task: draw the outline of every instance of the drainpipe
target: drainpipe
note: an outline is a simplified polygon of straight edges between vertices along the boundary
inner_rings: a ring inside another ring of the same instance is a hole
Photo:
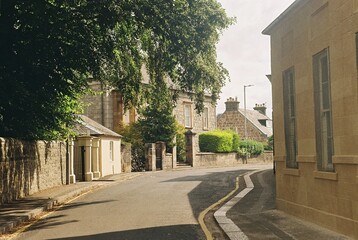
[[[69,185],[70,183],[70,165],[69,150],[68,137],[66,140],[66,185]]]
[[[101,83],[101,124],[104,125],[104,111],[105,113],[104,108],[104,97],[103,88],[103,84],[101,81],[100,85]]]

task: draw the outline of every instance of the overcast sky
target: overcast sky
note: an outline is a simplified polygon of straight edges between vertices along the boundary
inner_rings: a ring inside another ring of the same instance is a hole
[[[271,97],[271,85],[266,75],[271,73],[270,66],[270,37],[260,33],[265,28],[289,6],[295,1],[293,0],[218,0],[226,10],[229,16],[235,16],[237,19],[237,23],[226,30],[224,32],[217,47],[218,61],[222,62],[229,71],[231,79],[222,90],[221,96],[217,106],[217,114],[225,111],[225,102],[228,97],[237,97],[240,102],[240,108],[244,108],[244,85],[253,84],[253,87],[246,88],[246,102],[247,109],[252,109],[256,103],[266,103],[268,108],[266,113],[271,117],[272,108]]]

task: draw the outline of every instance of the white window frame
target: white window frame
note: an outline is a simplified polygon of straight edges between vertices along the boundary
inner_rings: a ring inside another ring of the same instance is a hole
[[[291,67],[283,72],[283,92],[284,114],[284,126],[285,132],[286,154],[286,168],[298,168],[297,157],[297,145],[296,122],[296,99],[295,84],[295,80],[294,67]]]
[[[313,56],[313,70],[315,105],[315,118],[316,140],[317,163],[317,167],[319,171],[334,171],[333,158],[334,151],[333,134],[332,114],[331,91],[330,66],[329,52],[329,48],[327,48]]]
[[[112,141],[110,141],[109,146],[109,150],[110,160],[113,161],[114,161],[114,142]]]
[[[209,111],[208,107],[204,107],[203,112],[203,130],[208,130],[209,128]]]
[[[193,124],[192,106],[192,104],[190,103],[184,103],[184,124],[185,128],[192,128]]]

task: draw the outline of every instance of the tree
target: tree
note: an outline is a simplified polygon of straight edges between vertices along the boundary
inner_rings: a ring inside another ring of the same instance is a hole
[[[210,92],[215,102],[228,74],[221,64],[217,62],[215,45],[222,30],[232,23],[216,0],[95,0],[40,0],[27,2],[16,0],[1,0],[0,8],[0,135],[31,139],[48,138],[59,138],[65,135],[80,108],[78,99],[87,91],[89,78],[106,81],[122,91],[125,104],[139,105],[146,96],[141,86],[141,67],[146,64],[152,81],[161,84],[169,77],[180,89],[194,93],[196,105],[199,112],[203,107],[204,92]]]
[[[168,148],[173,148],[173,140],[177,132],[176,123],[175,117],[172,115],[174,106],[174,102],[172,100],[170,92],[166,85],[153,84],[151,87],[151,93],[145,108],[141,112],[139,121],[138,122],[141,134],[145,143],[154,143],[160,141],[165,142]]]

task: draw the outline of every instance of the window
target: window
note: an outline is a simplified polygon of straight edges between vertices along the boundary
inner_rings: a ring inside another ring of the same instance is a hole
[[[114,150],[113,141],[110,141],[110,150],[109,148],[110,152],[109,150],[110,157],[110,160],[114,161]]]
[[[192,128],[192,115],[191,104],[184,104],[184,122],[185,120],[184,124],[186,128]]]
[[[294,68],[292,67],[283,72],[283,78],[284,114],[285,139],[286,147],[286,168],[297,168],[298,166],[296,159],[297,151],[296,125],[296,112],[295,105],[296,107],[295,96],[295,87],[294,72]]]
[[[206,106],[203,111],[203,129],[206,130],[209,128],[209,124],[208,122],[209,118],[208,113],[208,109]]]
[[[331,94],[329,62],[329,52],[327,48],[319,53],[313,56],[313,70],[315,105],[315,116],[316,138],[317,164],[318,170],[323,171],[334,171],[333,167],[332,158],[334,148],[333,147],[332,121],[331,106]]]

